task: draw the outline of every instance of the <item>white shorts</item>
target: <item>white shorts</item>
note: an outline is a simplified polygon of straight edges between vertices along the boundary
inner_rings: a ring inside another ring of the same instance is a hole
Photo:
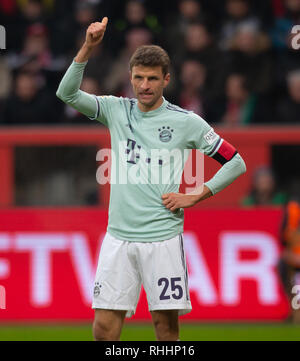
[[[179,309],[179,316],[188,313],[192,310],[188,287],[188,276],[185,255],[183,245],[183,236],[179,235],[169,240],[158,242],[131,242],[119,240],[106,232],[101,248],[95,280],[92,309],[127,310],[126,317],[131,317],[135,312],[139,297],[142,284],[147,296],[149,311]]]

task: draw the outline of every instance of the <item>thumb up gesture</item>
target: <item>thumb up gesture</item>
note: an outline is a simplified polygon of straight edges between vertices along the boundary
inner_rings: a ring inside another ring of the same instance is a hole
[[[105,32],[108,21],[108,17],[104,17],[101,22],[97,22],[90,24],[87,30],[86,35],[86,45],[89,47],[94,47],[98,45],[102,40]]]

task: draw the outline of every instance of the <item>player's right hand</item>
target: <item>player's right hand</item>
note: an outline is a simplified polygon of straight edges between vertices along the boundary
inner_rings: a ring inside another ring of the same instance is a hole
[[[104,17],[101,22],[97,22],[90,24],[87,30],[86,35],[86,45],[90,47],[94,47],[99,44],[102,40],[105,32],[108,21],[108,17]]]

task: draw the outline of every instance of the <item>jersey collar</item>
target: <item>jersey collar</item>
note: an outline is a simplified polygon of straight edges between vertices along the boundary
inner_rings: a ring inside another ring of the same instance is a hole
[[[146,112],[141,111],[138,106],[138,102],[136,102],[135,109],[136,107],[136,112],[139,116],[144,118],[146,117],[150,117],[155,116],[159,114],[164,111],[168,103],[164,97],[162,97],[163,99],[163,104],[162,102],[161,106],[154,110]]]

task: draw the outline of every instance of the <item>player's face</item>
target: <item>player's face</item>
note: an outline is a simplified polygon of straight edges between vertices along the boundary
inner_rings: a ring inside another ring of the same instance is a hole
[[[151,67],[147,67],[140,65],[132,67],[131,78],[131,83],[133,87],[133,90],[137,98],[140,105],[147,111],[157,108],[161,104],[163,92],[164,88],[168,85],[170,78],[170,74],[166,74],[164,77],[161,66]]]

